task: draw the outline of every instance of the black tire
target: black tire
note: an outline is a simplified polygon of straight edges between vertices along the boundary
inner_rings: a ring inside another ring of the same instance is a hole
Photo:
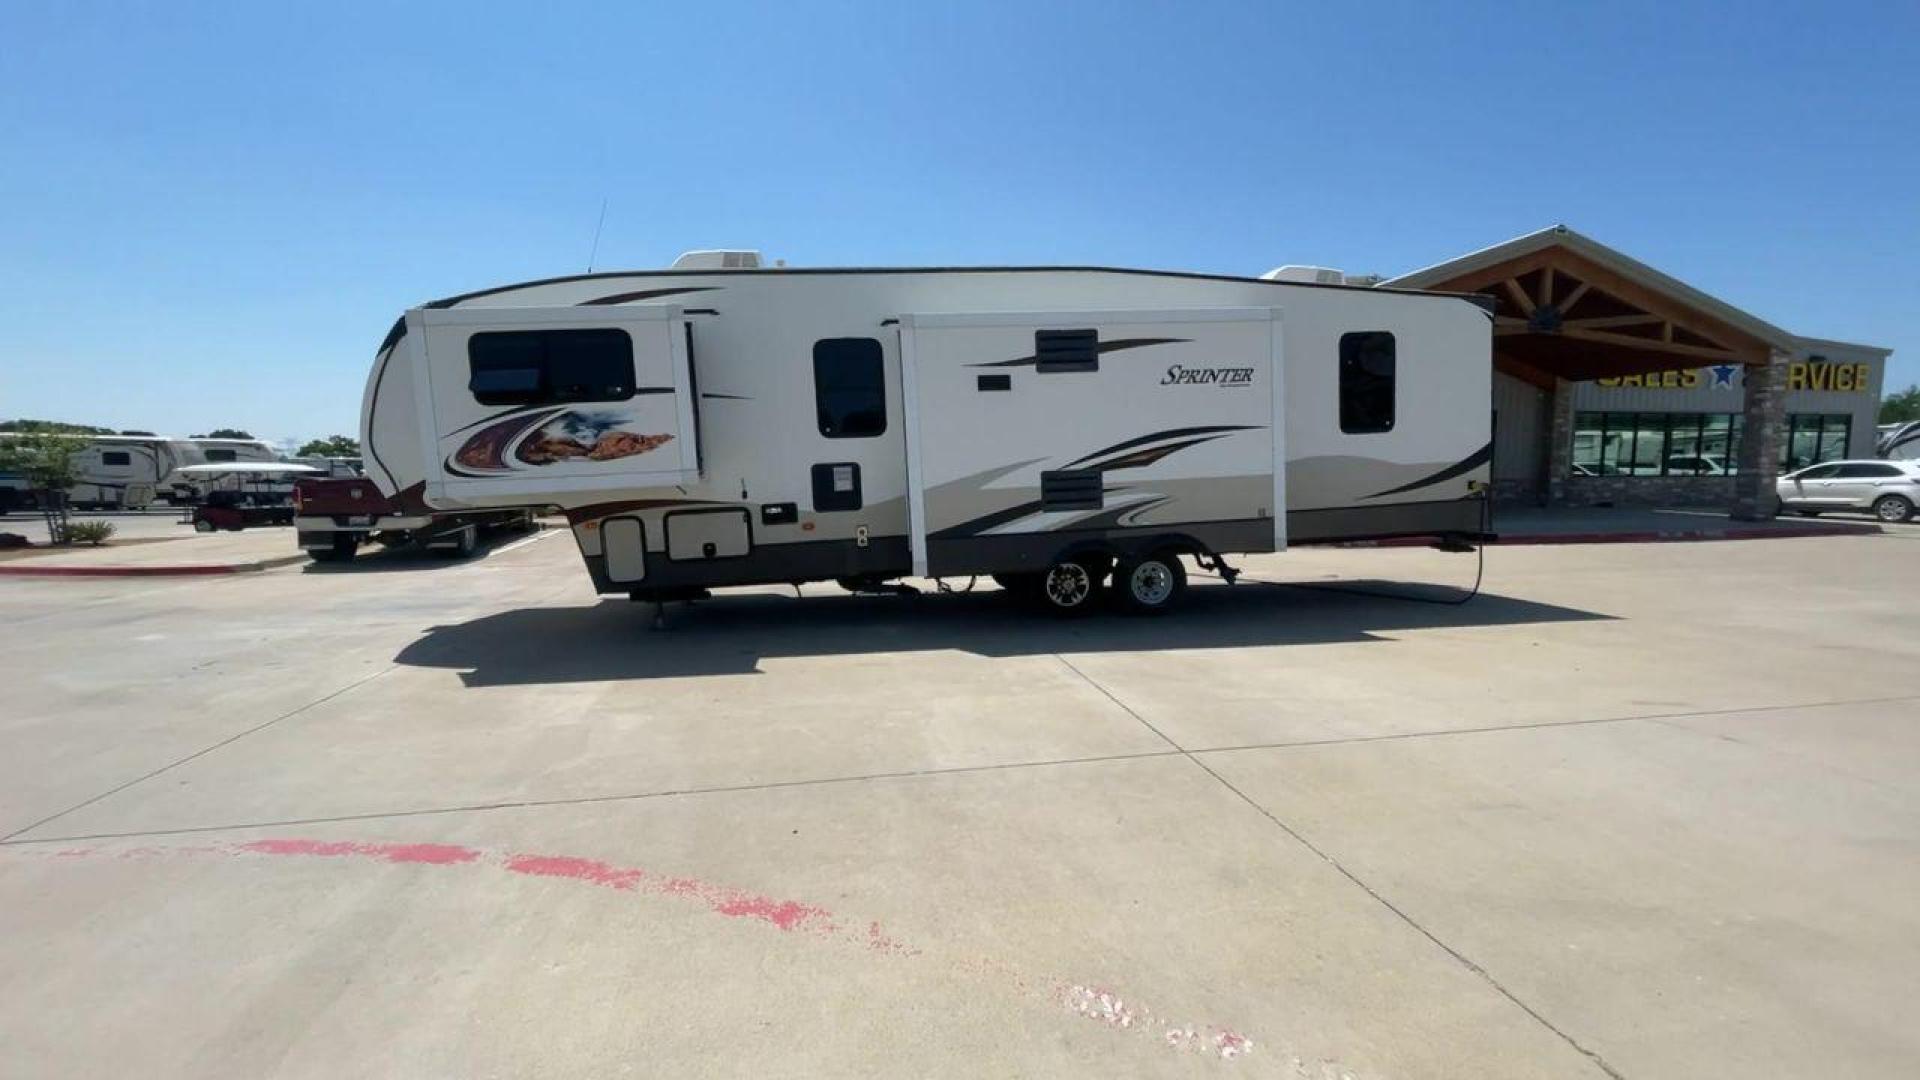
[[[313,560],[323,562],[345,562],[353,559],[357,551],[358,537],[350,533],[335,533],[331,538],[330,547],[322,549],[310,549],[309,554]]]
[[[1910,520],[1914,513],[1914,504],[1902,495],[1886,495],[1876,500],[1873,505],[1873,512],[1880,521],[1890,523],[1898,523]]]
[[[1061,616],[1077,616],[1086,614],[1096,606],[1102,590],[1103,566],[1090,560],[1073,559],[1056,563],[1039,575],[1038,600],[1050,613]]]
[[[477,529],[471,526],[460,529],[454,547],[436,549],[438,553],[449,559],[466,559],[472,557],[478,549]]]
[[[1119,608],[1131,614],[1155,615],[1163,613],[1178,605],[1186,592],[1187,578],[1181,558],[1174,552],[1157,552],[1143,557],[1123,559],[1115,569],[1112,582],[1112,591]]]

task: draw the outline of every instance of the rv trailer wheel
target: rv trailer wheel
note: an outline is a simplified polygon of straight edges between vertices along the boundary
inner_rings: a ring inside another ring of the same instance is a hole
[[[1159,614],[1175,606],[1184,593],[1186,582],[1184,567],[1177,555],[1170,553],[1157,553],[1121,562],[1115,572],[1114,583],[1116,595],[1123,609],[1134,614]]]
[[[1065,561],[1055,564],[1046,571],[1041,580],[1040,596],[1050,611],[1061,615],[1080,614],[1090,609],[1099,587],[1099,580],[1086,564],[1075,561]]]

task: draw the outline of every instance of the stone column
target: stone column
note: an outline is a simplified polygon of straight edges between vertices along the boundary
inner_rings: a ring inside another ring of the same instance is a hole
[[[1775,352],[1764,366],[1747,366],[1743,373],[1744,399],[1743,439],[1738,452],[1738,472],[1734,484],[1734,499],[1730,514],[1737,520],[1758,521],[1772,518],[1779,510],[1775,490],[1780,444],[1784,422],[1784,393],[1788,357]]]
[[[1547,458],[1547,480],[1544,503],[1550,506],[1567,505],[1574,421],[1573,400],[1574,383],[1566,379],[1555,377],[1552,394],[1551,417]]]

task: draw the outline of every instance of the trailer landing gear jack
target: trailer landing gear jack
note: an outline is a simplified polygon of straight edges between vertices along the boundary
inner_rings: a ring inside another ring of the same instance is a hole
[[[1209,552],[1201,552],[1194,555],[1196,563],[1201,570],[1217,575],[1229,585],[1234,584],[1241,571],[1227,563],[1222,556]]]
[[[629,596],[632,601],[650,603],[653,607],[652,628],[656,630],[668,630],[667,606],[672,603],[690,605],[697,600],[710,598],[710,592],[703,588],[688,588],[639,591],[630,592]]]

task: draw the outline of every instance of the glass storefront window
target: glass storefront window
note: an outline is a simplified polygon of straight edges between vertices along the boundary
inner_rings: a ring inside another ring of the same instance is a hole
[[[1780,469],[1783,473],[1797,470],[1817,463],[1845,458],[1850,440],[1851,418],[1848,414],[1793,414],[1787,417],[1785,437],[1782,441]]]
[[[1593,476],[1602,475],[1602,452],[1604,444],[1604,430],[1603,413],[1577,413],[1575,419],[1571,462],[1574,475]]]
[[[1653,413],[1638,414],[1632,436],[1633,445],[1631,462],[1628,468],[1629,475],[1642,476],[1661,476],[1664,469],[1667,414]]]
[[[1741,414],[1581,412],[1575,416],[1572,470],[1575,476],[1721,476],[1734,474],[1742,429]]]
[[[1823,422],[1820,460],[1825,461],[1846,458],[1850,435],[1851,417],[1844,415],[1827,415]]]

